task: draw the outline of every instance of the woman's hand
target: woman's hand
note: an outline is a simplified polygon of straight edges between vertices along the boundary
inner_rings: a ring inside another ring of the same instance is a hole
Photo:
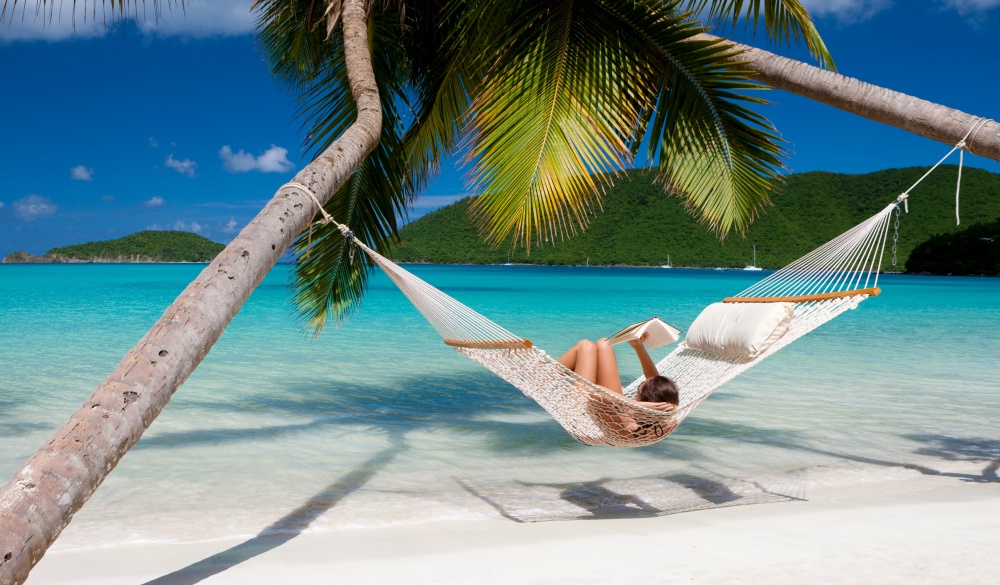
[[[642,334],[638,339],[629,340],[628,343],[635,349],[641,348],[650,335],[648,331]]]

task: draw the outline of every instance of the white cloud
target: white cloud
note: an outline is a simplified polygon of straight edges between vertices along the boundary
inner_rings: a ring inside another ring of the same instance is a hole
[[[183,11],[175,7],[171,13],[164,9],[159,19],[148,18],[139,21],[139,28],[144,34],[163,37],[175,36],[201,38],[221,36],[232,36],[253,33],[255,29],[255,16],[250,13],[251,2],[244,0],[185,0]]]
[[[73,180],[84,181],[92,181],[94,170],[83,165],[78,165],[71,168],[71,177]]]
[[[0,27],[0,42],[45,40],[46,41],[58,41],[71,38],[82,39],[104,36],[108,31],[104,23],[102,10],[98,10],[95,18],[93,11],[94,5],[90,6],[91,10],[87,10],[86,2],[69,3],[61,2],[50,2],[47,7],[36,11],[34,3],[22,2],[15,8],[0,9],[4,17]]]
[[[802,4],[813,17],[831,16],[845,22],[865,20],[886,9],[892,4],[892,0],[802,0]]]
[[[145,227],[146,230],[161,231],[169,230],[178,231],[186,231],[196,233],[201,233],[203,226],[195,221],[189,223],[182,220],[178,220],[171,224],[164,225],[158,224],[153,224]]]
[[[947,7],[955,10],[962,15],[966,15],[985,12],[994,8],[1000,6],[1000,0],[943,0],[943,4]]]
[[[159,2],[157,15],[153,3],[127,3],[124,12],[110,10],[108,2],[96,0],[78,0],[74,2],[49,2],[46,8],[36,11],[34,2],[21,2],[14,8],[7,7],[0,31],[0,41],[27,41],[38,40],[55,41],[106,36],[116,33],[114,22],[124,19],[135,24],[144,35],[151,37],[175,37],[200,38],[249,34],[254,31],[255,17],[249,13],[250,2],[246,0],[186,0],[181,8],[177,2]]]
[[[220,231],[226,234],[232,234],[238,232],[238,224],[235,218],[231,217],[225,225]]]
[[[53,215],[57,211],[58,206],[52,203],[50,199],[34,194],[32,194],[13,202],[13,213],[20,219],[26,222]]]
[[[224,169],[232,173],[242,173],[254,171],[282,173],[292,171],[296,167],[287,157],[288,150],[274,145],[258,157],[241,150],[235,153],[229,145],[225,145],[219,150],[219,155],[223,162]]]
[[[2,201],[0,201],[0,210],[1,210],[5,207],[5,203]]]
[[[115,197],[111,195],[101,195],[101,200],[105,202],[112,202],[116,201],[116,197]]]
[[[149,144],[152,148],[155,148],[159,146],[159,142],[154,138],[149,136],[148,140]]]
[[[192,179],[195,175],[195,170],[197,167],[197,163],[189,159],[178,160],[173,158],[172,154],[170,154],[165,161],[166,166],[175,170],[179,173],[187,176]]]
[[[202,229],[201,225],[194,221],[188,223],[181,220],[177,220],[171,227],[171,229],[179,231],[187,231],[195,233],[201,233]]]
[[[165,201],[162,197],[158,196],[154,196],[149,200],[143,203],[143,207],[152,208],[157,207],[161,207],[165,205]]]

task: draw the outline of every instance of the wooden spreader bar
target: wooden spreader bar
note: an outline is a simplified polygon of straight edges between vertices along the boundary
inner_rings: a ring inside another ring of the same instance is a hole
[[[517,339],[507,340],[497,340],[475,341],[444,338],[444,343],[453,347],[461,347],[475,349],[523,349],[532,347],[532,343],[528,339],[521,340]]]
[[[823,301],[847,297],[863,295],[876,296],[881,292],[881,288],[865,288],[838,292],[814,294],[810,295],[781,296],[765,297],[727,297],[721,302],[728,303],[759,303],[782,302],[802,303]]]

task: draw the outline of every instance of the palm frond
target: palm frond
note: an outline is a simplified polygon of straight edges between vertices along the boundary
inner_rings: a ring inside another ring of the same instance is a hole
[[[789,44],[790,43],[804,41],[811,55],[819,62],[820,66],[832,70],[836,69],[835,64],[809,13],[799,0],[685,0],[683,4],[686,9],[696,13],[707,13],[707,23],[721,25],[726,28],[735,29],[740,21],[744,20],[747,27],[757,30],[762,21],[769,42]]]
[[[632,26],[632,34],[646,44],[644,51],[656,76],[651,84],[638,87],[634,90],[650,97],[650,104],[640,117],[631,147],[637,150],[643,138],[648,145],[648,158],[657,165],[660,180],[670,191],[683,198],[691,209],[721,237],[733,229],[742,231],[768,202],[769,193],[780,179],[783,150],[770,122],[746,106],[767,103],[747,92],[767,88],[749,80],[753,72],[745,64],[733,60],[736,54],[729,45],[720,41],[691,40],[705,30],[686,13],[665,13],[649,9],[652,2],[620,2],[618,6],[621,18]]]
[[[410,76],[414,97],[414,109],[410,126],[404,138],[409,181],[415,191],[421,191],[439,170],[442,159],[454,152],[466,127],[471,103],[471,90],[478,82],[477,69],[474,65],[476,56],[484,52],[484,30],[479,24],[469,22],[471,13],[467,0],[410,0],[412,5],[406,10],[408,29],[405,41],[411,64]]]
[[[376,250],[387,252],[414,193],[406,177],[405,150],[402,145],[404,110],[408,109],[408,62],[397,14],[384,8],[372,10],[369,27],[372,49],[372,64],[379,90],[384,119],[379,143],[373,152],[343,186],[330,196],[323,208],[336,220],[348,226],[360,240]],[[335,34],[327,41],[325,26],[307,25],[307,14],[301,13],[298,22],[286,21],[283,29],[279,22],[262,27],[261,43],[271,60],[276,75],[282,78],[298,96],[301,117],[307,132],[307,146],[318,156],[355,121],[356,111],[346,69],[342,36]],[[296,302],[305,323],[318,334],[331,319],[336,322],[350,315],[360,305],[373,265],[362,253],[352,254],[352,248],[338,230],[326,224],[318,224],[298,237],[293,246],[298,258],[292,279]],[[315,54],[304,50],[299,61],[270,53],[290,46],[315,47]],[[296,35],[304,36],[307,40],[294,41]]]
[[[631,89],[636,77],[651,76],[652,72],[638,52],[621,51],[619,46],[633,44],[604,2],[595,0],[525,1],[482,4],[479,19],[490,23],[495,58],[475,94],[467,160],[473,162],[472,173],[479,196],[472,211],[481,230],[494,245],[513,235],[514,246],[522,241],[530,249],[533,235],[536,242],[564,238],[587,226],[589,215],[600,205],[600,190],[631,160],[627,140],[644,105],[641,98]]]
[[[125,25],[129,20],[158,20],[165,10],[170,11],[178,10],[182,12],[186,9],[187,0],[73,0],[68,11],[74,29],[79,20],[85,23],[93,23],[102,22],[108,30]],[[9,23],[17,19],[33,18],[36,24],[45,27],[66,17],[65,1],[61,0],[35,0],[30,9],[26,0],[4,0],[0,6],[0,23]]]

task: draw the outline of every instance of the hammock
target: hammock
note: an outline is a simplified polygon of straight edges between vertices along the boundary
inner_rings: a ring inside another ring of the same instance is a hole
[[[348,242],[359,247],[374,260],[455,351],[473,359],[535,400],[573,437],[584,444],[629,447],[647,446],[665,438],[712,392],[802,336],[880,292],[878,279],[889,228],[895,212],[897,229],[900,205],[906,207],[909,193],[956,150],[965,150],[965,138],[898,198],[872,217],[734,296],[723,299],[725,303],[792,303],[794,314],[786,332],[768,348],[753,357],[723,356],[682,343],[656,365],[660,374],[673,380],[679,388],[679,405],[666,412],[643,407],[633,400],[644,377],[640,377],[623,389],[624,396],[615,394],[577,375],[529,341],[510,332],[395,264],[357,239],[348,227],[332,219],[310,189],[294,181],[285,185],[309,195],[324,216],[320,223],[331,223],[340,229]],[[895,235],[892,248],[893,265],[896,260]],[[985,122],[981,118],[965,137]],[[959,187],[963,161],[959,162]],[[958,200],[958,186],[956,190],[956,219]]]
[[[579,376],[529,341],[510,332],[377,253],[355,237],[349,229],[325,214],[323,221],[336,225],[347,239],[370,256],[455,351],[474,360],[534,399],[573,437],[584,444],[629,447],[647,446],[665,438],[712,392],[808,332],[879,293],[877,285],[882,255],[893,214],[906,199],[905,193],[883,210],[841,235],[734,296],[722,300],[727,303],[793,302],[794,315],[784,335],[756,357],[722,356],[703,350],[690,348],[683,342],[656,365],[660,373],[676,382],[680,393],[678,407],[666,412],[643,407],[634,400],[642,376],[623,389],[624,396],[615,394]],[[316,198],[305,186],[293,182],[286,185]]]
[[[659,373],[676,382],[681,395],[676,409],[666,412],[647,408],[585,380],[526,339],[513,334],[355,240],[356,244],[370,256],[441,335],[446,344],[495,373],[541,405],[569,434],[584,444],[636,447],[652,444],[666,437],[713,391],[805,334],[878,293],[877,283],[880,262],[891,218],[899,203],[895,202],[861,224],[724,302],[794,302],[794,315],[784,336],[756,357],[725,357],[681,344],[656,365]],[[623,389],[625,396],[634,400],[642,376]]]

